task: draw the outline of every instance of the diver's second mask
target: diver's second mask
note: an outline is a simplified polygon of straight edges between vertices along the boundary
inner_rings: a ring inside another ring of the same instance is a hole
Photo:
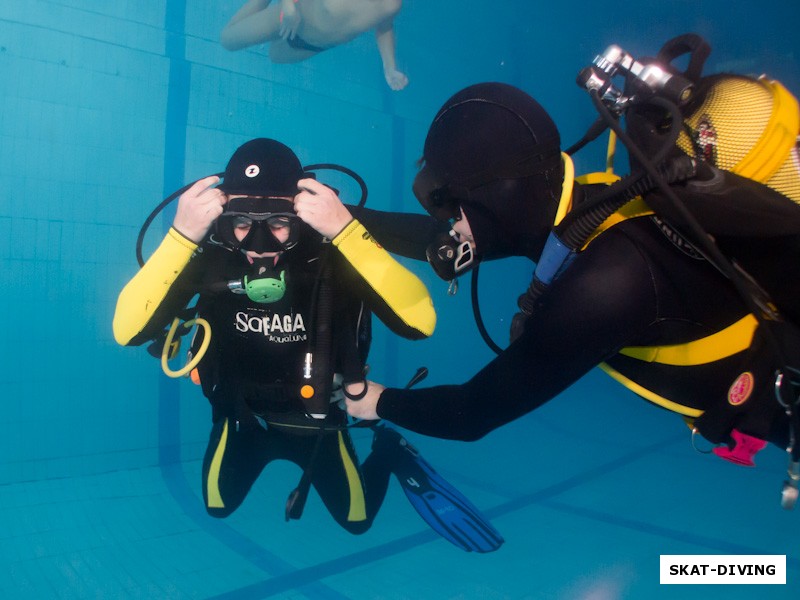
[[[456,233],[452,230],[448,233],[441,233],[426,250],[426,258],[438,276],[446,281],[450,281],[473,268],[477,263],[474,250],[468,241],[458,242]]]

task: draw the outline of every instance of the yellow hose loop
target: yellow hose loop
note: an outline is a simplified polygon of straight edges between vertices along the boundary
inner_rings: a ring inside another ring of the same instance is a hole
[[[211,328],[209,323],[204,319],[200,317],[187,321],[182,325],[185,327],[191,327],[195,325],[201,326],[204,330],[203,340],[199,349],[194,357],[183,367],[177,370],[171,370],[168,364],[169,352],[175,333],[180,325],[180,320],[176,317],[172,323],[162,350],[161,361],[162,370],[168,377],[175,378],[183,377],[187,375],[197,366],[204,356],[210,343],[211,337]]]
[[[574,164],[570,156],[563,152],[561,154],[564,167],[564,179],[562,187],[561,197],[559,203],[556,216],[553,224],[557,226],[571,208],[573,187],[575,179],[575,174]]]
[[[609,138],[607,147],[606,164],[606,173],[613,174],[614,172],[614,161],[616,153],[616,144],[617,138],[616,134],[613,130],[609,132]]]

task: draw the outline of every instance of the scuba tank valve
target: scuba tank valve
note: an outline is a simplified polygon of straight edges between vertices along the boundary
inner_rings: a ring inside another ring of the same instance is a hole
[[[657,63],[642,64],[617,45],[612,45],[594,59],[593,65],[581,71],[578,80],[579,85],[589,90],[596,90],[606,103],[613,106],[613,110],[619,114],[629,104],[635,100],[635,96],[626,96],[611,85],[611,79],[618,74],[624,75],[634,89],[634,94],[641,93],[660,96],[680,106],[688,102],[692,95],[694,86],[688,78],[672,73]]]

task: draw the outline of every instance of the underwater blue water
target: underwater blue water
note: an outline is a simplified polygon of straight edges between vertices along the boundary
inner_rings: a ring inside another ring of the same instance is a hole
[[[595,119],[590,101],[574,82],[576,73],[608,45],[616,42],[636,56],[653,55],[667,38],[692,30],[706,37],[714,49],[706,70],[770,75],[800,93],[800,6],[795,0],[767,0],[756,3],[698,0],[545,3],[507,0],[484,3],[406,0],[396,21],[398,65],[411,79],[407,89],[394,93],[385,85],[372,33],[295,65],[271,64],[264,45],[233,53],[221,49],[218,34],[242,0],[152,0],[145,2],[86,0],[4,0],[0,5],[0,176],[5,190],[0,205],[0,381],[0,598],[433,598],[486,599],[797,598],[800,593],[800,514],[778,506],[786,458],[774,447],[759,455],[758,469],[742,469],[694,451],[681,419],[647,405],[594,371],[544,408],[470,445],[409,435],[429,460],[488,514],[507,539],[501,551],[488,555],[464,554],[429,532],[394,484],[373,529],[357,538],[340,530],[313,496],[301,522],[283,523],[283,504],[300,471],[291,465],[271,464],[241,509],[223,522],[206,517],[200,492],[200,463],[211,422],[207,402],[189,382],[167,380],[144,349],[117,347],[110,330],[117,293],[137,270],[134,247],[141,223],[161,199],[185,183],[221,170],[234,148],[251,137],[268,136],[287,142],[305,163],[336,162],[358,171],[369,184],[371,208],[419,211],[410,189],[428,125],[443,100],[467,84],[492,80],[512,83],[531,93],[550,111],[568,145]],[[473,325],[467,285],[453,298],[425,264],[408,264],[431,289],[439,316],[436,335],[425,342],[399,341],[377,326],[371,359],[373,379],[401,386],[421,364],[431,369],[428,383],[461,383],[492,357]],[[781,554],[787,556],[787,586],[661,586],[657,572],[661,554]],[[481,295],[484,318],[495,339],[503,340],[516,297],[530,279],[530,264],[512,260],[482,271]],[[600,143],[577,155],[578,172],[600,168],[605,151]],[[151,227],[144,254],[151,252],[171,219],[169,211]],[[354,202],[358,190],[343,178],[326,178]],[[356,442],[366,454],[370,438],[365,432]]]

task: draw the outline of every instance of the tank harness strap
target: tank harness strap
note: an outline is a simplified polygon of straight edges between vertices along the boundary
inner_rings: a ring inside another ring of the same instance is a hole
[[[595,231],[586,242],[581,249],[582,252],[598,236],[612,227],[628,219],[652,215],[654,215],[654,212],[641,197],[636,197],[607,218]]]
[[[722,330],[706,337],[688,343],[665,346],[635,347],[624,348],[619,354],[645,362],[662,364],[674,366],[692,366],[706,364],[720,360],[749,348],[758,325],[757,319],[751,314],[748,315]]]
[[[621,179],[620,177],[612,172],[594,172],[590,173],[584,174],[575,178],[575,181],[582,185],[595,185],[604,184],[609,185]]]
[[[641,361],[676,366],[689,366],[705,364],[719,360],[745,350],[749,347],[758,324],[754,316],[749,314],[726,328],[709,336],[682,344],[666,346],[638,347],[623,348],[619,354]],[[681,405],[639,385],[606,363],[602,363],[598,366],[610,376],[635,393],[666,409],[688,417],[696,418],[703,414],[702,410]],[[581,249],[582,251],[597,237],[614,226],[626,220],[655,214],[641,197],[637,197],[608,217],[596,230]],[[576,180],[585,185],[613,183],[618,177],[610,173],[598,172],[582,176]]]
[[[655,393],[650,390],[645,388],[622,374],[606,363],[600,363],[599,368],[611,377],[630,390],[649,401],[668,410],[682,415],[685,417],[697,418],[703,414],[702,410],[688,407],[681,405]]]

